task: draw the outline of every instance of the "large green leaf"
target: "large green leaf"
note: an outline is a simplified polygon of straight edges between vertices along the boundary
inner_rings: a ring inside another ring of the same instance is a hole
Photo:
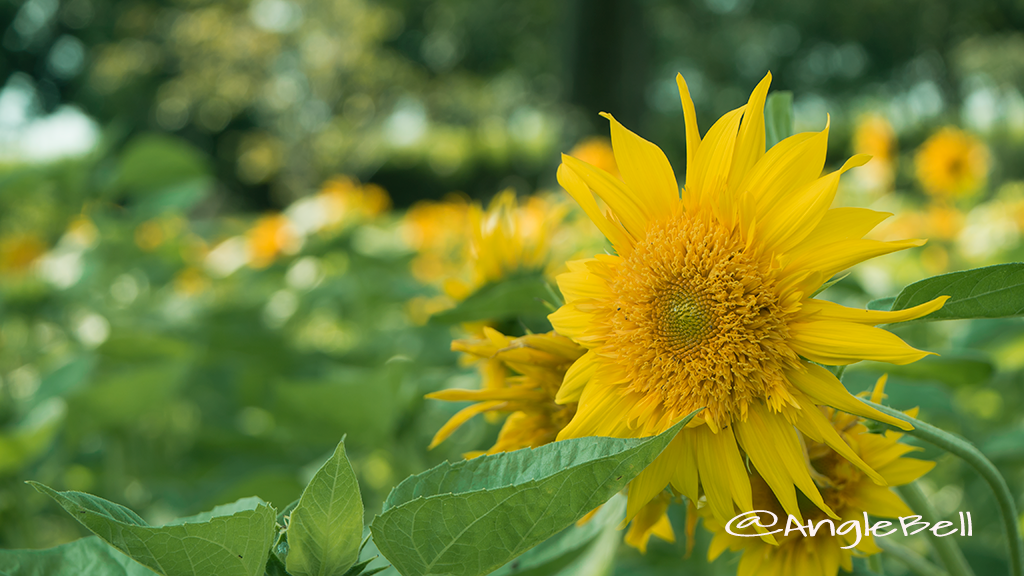
[[[197,517],[201,522],[151,527],[132,511],[122,506],[88,494],[73,491],[59,492],[39,483],[29,482],[38,490],[50,496],[80,522],[108,543],[140,563],[165,576],[261,576],[263,572],[276,529],[275,510],[260,499],[246,499],[247,510],[232,504],[213,510],[207,519],[205,514]],[[231,513],[226,516],[215,516],[216,513]]]
[[[450,324],[488,320],[502,320],[515,318],[521,316],[544,316],[551,312],[542,302],[552,300],[552,295],[544,278],[540,275],[516,277],[497,283],[484,286],[453,308],[431,316],[431,323]]]
[[[543,576],[557,574],[571,564],[584,561],[583,557],[591,550],[597,537],[604,531],[610,528],[618,532],[617,527],[623,518],[626,510],[626,498],[620,493],[604,504],[599,512],[581,527],[573,525],[490,574],[490,576]]]
[[[890,310],[901,310],[922,304],[942,295],[950,296],[944,307],[919,320],[942,320],[980,318],[1004,318],[1024,315],[1024,263],[1018,262],[944,274],[916,282],[904,288],[892,303]],[[876,301],[879,307],[885,306],[883,302]]]
[[[557,533],[614,495],[657,457],[685,423],[692,419],[693,414],[659,436],[641,439],[583,438],[557,442],[537,448],[481,457],[453,464],[446,463],[401,482],[386,498],[383,513],[375,518],[370,528],[379,551],[405,576],[475,576],[485,574],[503,565]]]
[[[770,94],[767,98],[764,111],[765,115],[766,142],[768,149],[794,133],[793,122],[793,93],[786,91],[778,91]]]
[[[15,576],[154,576],[153,572],[109,545],[97,536],[90,536],[57,547],[41,550],[0,550],[0,574]]]
[[[291,512],[288,533],[289,552],[287,556],[286,567],[288,572],[297,576],[342,576],[358,559],[363,527],[363,507],[358,484],[353,470],[345,452],[344,439],[329,460],[319,469],[305,489],[297,505]]]

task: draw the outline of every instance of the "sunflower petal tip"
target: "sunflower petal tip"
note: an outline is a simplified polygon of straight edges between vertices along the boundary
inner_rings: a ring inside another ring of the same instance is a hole
[[[610,113],[602,111],[598,115],[609,120],[610,121],[615,121],[614,117]]]

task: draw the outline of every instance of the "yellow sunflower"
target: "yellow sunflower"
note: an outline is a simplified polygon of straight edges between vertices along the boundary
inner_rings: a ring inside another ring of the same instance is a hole
[[[923,244],[922,240],[883,242],[861,238],[888,215],[861,208],[830,208],[841,173],[868,160],[856,155],[839,170],[820,177],[825,159],[828,131],[796,134],[765,151],[764,105],[770,74],[756,88],[746,105],[723,116],[701,139],[685,80],[678,78],[686,124],[687,180],[681,194],[669,162],[658,147],[627,130],[610,116],[612,145],[622,180],[571,156],[563,156],[557,179],[612,243],[615,253],[567,263],[570,271],[557,278],[567,303],[549,317],[555,329],[588,350],[568,371],[555,401],[579,404],[575,415],[558,439],[592,436],[642,437],[660,433],[694,410],[703,409],[656,460],[629,485],[629,519],[669,485],[695,501],[701,485],[713,516],[724,524],[737,510],[752,510],[752,494],[744,454],[788,512],[800,517],[796,488],[822,511],[834,516],[809,474],[798,431],[821,438],[879,484],[885,480],[848,449],[817,408],[819,403],[907,428],[907,424],[871,409],[852,396],[822,364],[845,365],[864,359],[906,364],[927,355],[873,325],[917,318],[940,308],[946,297],[905,311],[881,312],[849,308],[811,297],[834,274],[872,257]],[[607,215],[598,210],[594,193],[609,206]]]
[[[460,351],[481,362],[482,386],[480,390],[448,389],[428,394],[427,398],[450,401],[471,401],[475,403],[455,414],[436,434],[429,447],[434,448],[465,423],[478,414],[508,414],[507,418],[495,444],[488,451],[468,453],[469,457],[517,450],[521,448],[540,446],[554,441],[559,431],[570,421],[576,410],[575,403],[556,404],[555,396],[569,366],[586,351],[571,340],[553,333],[530,334],[514,339],[488,327],[484,327],[480,338],[453,341],[451,350]]]
[[[482,379],[481,390],[449,389],[428,394],[427,398],[450,401],[470,401],[474,403],[455,414],[435,435],[429,448],[437,446],[464,424],[477,415],[507,417],[495,444],[486,451],[473,451],[464,455],[468,458],[541,446],[554,441],[561,430],[569,423],[576,411],[576,403],[555,403],[555,397],[567,370],[586,350],[569,339],[552,332],[512,338],[488,327],[483,327],[482,337],[453,341],[452,348],[479,362]],[[624,541],[645,553],[651,535],[670,542],[676,541],[667,513],[670,498],[665,492],[644,506],[630,524]],[[579,524],[587,523],[600,506],[581,520]]]
[[[917,177],[925,191],[930,195],[941,198],[956,198],[968,196],[976,192],[985,184],[989,166],[989,155],[987,147],[978,139],[954,127],[944,127],[927,139],[915,155],[915,167]]]
[[[883,190],[891,189],[894,179],[897,157],[897,141],[895,132],[892,126],[885,117],[876,113],[865,115],[858,120],[853,137],[853,148],[856,153],[869,154],[873,159],[856,176],[871,188]]]
[[[901,434],[890,431],[883,434],[873,434],[855,417],[828,409],[822,409],[832,427],[861,459],[884,479],[889,486],[879,486],[844,457],[822,442],[820,436],[804,435],[810,464],[823,488],[821,492],[825,503],[839,516],[839,521],[832,521],[821,511],[808,506],[802,508],[807,521],[820,528],[813,537],[796,531],[776,535],[779,545],[771,545],[755,537],[740,537],[730,534],[704,509],[700,511],[706,527],[714,534],[708,553],[710,562],[727,549],[743,552],[737,572],[737,576],[835,576],[841,566],[847,572],[852,571],[852,557],[856,551],[861,557],[881,552],[864,528],[865,515],[887,518],[907,517],[914,513],[891,488],[915,481],[933,468],[934,462],[903,457],[918,448],[898,443]],[[754,509],[771,511],[781,520],[773,529],[783,528],[786,523],[781,505],[762,477],[752,473],[751,478]],[[851,521],[859,523],[861,539],[850,524],[845,534],[833,533],[829,525],[837,527]],[[882,399],[885,377],[878,381],[871,400],[878,402]],[[880,524],[881,533],[886,533],[890,528]],[[916,409],[906,413],[916,416]],[[749,529],[742,532],[754,535]]]

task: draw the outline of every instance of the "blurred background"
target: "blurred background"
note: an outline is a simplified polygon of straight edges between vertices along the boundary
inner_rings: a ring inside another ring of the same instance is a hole
[[[501,422],[472,421],[434,451],[425,449],[437,428],[462,406],[421,398],[440,387],[479,387],[477,369],[448,350],[482,320],[515,331],[544,328],[544,318],[484,318],[456,305],[503,278],[551,278],[568,257],[603,248],[603,241],[558,189],[553,175],[564,151],[613,171],[603,110],[664,149],[682,180],[685,154],[676,72],[686,76],[703,132],[723,113],[741,105],[768,69],[776,90],[793,91],[796,130],[820,130],[831,115],[829,166],[861,151],[876,159],[846,177],[837,202],[896,213],[875,233],[878,238],[928,237],[929,246],[862,265],[825,295],[860,307],[915,280],[943,272],[1021,259],[1024,219],[1024,4],[999,0],[822,3],[808,0],[578,1],[360,0],[0,0],[0,547],[48,547],[86,534],[64,512],[22,483],[30,478],[58,488],[87,491],[131,507],[154,524],[253,494],[282,507],[292,501],[344,433],[371,516],[393,484],[446,458],[491,445]],[[922,406],[922,418],[969,437],[996,459],[1019,496],[1024,495],[1024,324],[1014,320],[908,326],[897,331],[911,342],[944,355],[897,369],[864,363],[847,373],[851,388],[862,389],[888,369],[891,405]],[[537,253],[485,274],[472,235],[490,198],[504,189],[519,200],[492,206]],[[976,518],[995,518],[995,508],[976,476],[955,461],[926,450],[942,463],[925,481],[941,512],[970,509]],[[645,559],[628,550],[619,555],[619,574],[676,573],[685,545],[654,544]],[[991,537],[964,543],[978,574],[1002,567],[998,527],[990,521]],[[731,573],[736,564],[722,559],[709,568],[691,559],[693,573]]]

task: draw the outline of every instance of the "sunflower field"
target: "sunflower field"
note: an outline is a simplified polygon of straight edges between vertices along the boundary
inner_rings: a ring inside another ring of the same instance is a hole
[[[0,0],[0,576],[669,576],[957,576],[1024,575],[1024,8],[994,0],[826,3],[743,0],[546,2],[359,0]]]

